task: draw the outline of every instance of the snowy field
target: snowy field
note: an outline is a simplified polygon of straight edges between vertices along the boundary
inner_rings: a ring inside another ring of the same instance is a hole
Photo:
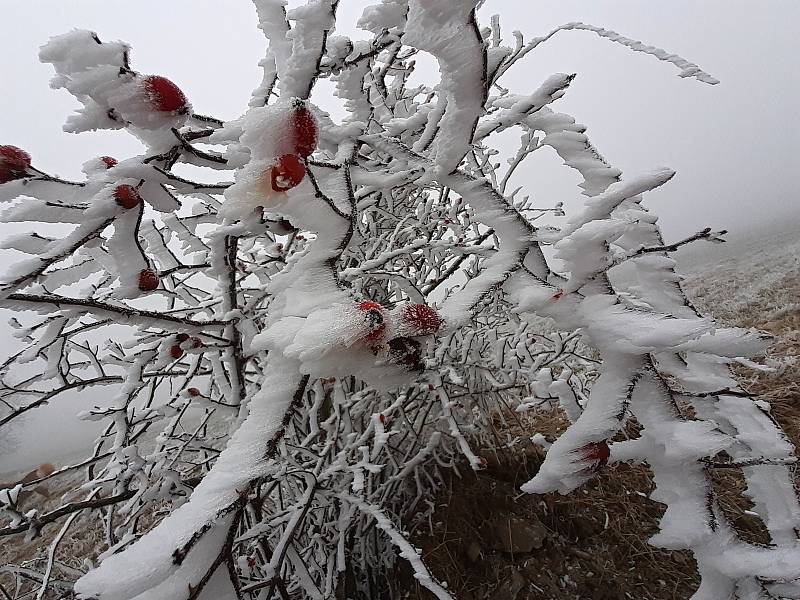
[[[728,241],[724,244],[698,243],[680,250],[676,255],[682,272],[686,275],[687,289],[698,302],[724,321],[746,317],[746,313],[763,306],[767,311],[756,318],[777,318],[800,310],[800,299],[796,294],[797,288],[792,286],[800,275],[800,234],[798,223],[784,222],[749,231],[736,231],[728,233],[725,237]],[[773,306],[764,307],[765,302]]]

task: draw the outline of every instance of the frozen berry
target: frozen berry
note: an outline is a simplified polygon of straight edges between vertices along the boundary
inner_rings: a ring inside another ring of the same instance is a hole
[[[185,333],[180,333],[176,335],[176,340],[180,343],[182,343],[186,341],[190,338],[189,334]]]
[[[148,292],[157,289],[160,282],[157,274],[152,269],[146,268],[140,272],[138,280],[138,286],[140,290]]]
[[[100,159],[106,166],[106,167],[110,169],[118,164],[118,162],[115,158],[108,156],[104,156],[100,157]]]
[[[196,397],[200,395],[201,393],[199,389],[195,387],[191,387],[187,389],[187,391],[188,395],[192,397]]]
[[[160,76],[153,75],[145,78],[143,85],[147,99],[155,110],[162,112],[186,112],[188,108],[186,98],[182,91],[170,80]]]
[[[591,442],[576,449],[576,451],[583,460],[592,461],[596,462],[595,468],[598,469],[602,468],[607,463],[610,456],[610,449],[606,441],[604,440],[597,442]]]
[[[170,348],[170,354],[173,359],[177,359],[181,358],[184,354],[184,352],[182,348],[178,345],[172,345]]]
[[[435,333],[441,328],[443,321],[437,311],[428,305],[412,303],[401,306],[399,318],[400,322],[400,329],[404,335],[429,335]]]
[[[190,339],[191,341],[190,346],[192,349],[196,349],[200,348],[204,345],[203,344],[202,340],[198,337],[191,337]]]
[[[294,108],[291,114],[290,125],[294,139],[295,152],[302,157],[308,157],[313,153],[317,145],[318,139],[318,131],[316,119],[306,105],[302,100],[296,100]]]
[[[114,197],[118,205],[126,209],[131,209],[136,207],[141,203],[142,199],[135,187],[125,184],[117,186],[114,191]]]
[[[364,317],[370,332],[365,336],[364,340],[368,342],[374,342],[380,339],[384,335],[386,328],[385,310],[379,303],[372,301],[363,301],[358,304],[358,309],[365,313]]]
[[[9,145],[4,145],[0,147],[0,184],[25,177],[31,165],[31,158],[29,154],[23,150],[15,146]]]
[[[273,191],[283,192],[298,185],[305,176],[305,168],[301,160],[295,155],[282,155],[271,169],[271,183]]]

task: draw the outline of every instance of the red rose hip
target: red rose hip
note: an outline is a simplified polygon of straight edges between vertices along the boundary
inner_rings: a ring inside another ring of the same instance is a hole
[[[271,185],[273,190],[277,192],[283,192],[296,186],[300,183],[305,176],[305,168],[301,160],[296,155],[282,155],[271,169]]]
[[[108,156],[101,156],[100,159],[106,166],[106,167],[110,169],[118,164],[118,162],[115,158]]]
[[[125,184],[116,187],[114,191],[114,197],[117,204],[126,209],[132,209],[139,205],[143,201],[137,190],[132,186]]]
[[[385,315],[385,310],[379,303],[372,301],[363,301],[358,304],[358,309],[364,313],[364,318],[366,322],[369,332],[363,339],[367,342],[374,342],[382,338],[386,331],[387,326]]]
[[[153,108],[158,111],[163,112],[186,112],[188,108],[186,98],[182,91],[170,80],[161,76],[151,75],[144,79],[143,85],[147,98]]]
[[[151,269],[147,268],[142,270],[139,275],[138,282],[139,290],[148,292],[153,291],[158,288],[160,282],[157,274]]]
[[[602,441],[588,443],[576,449],[576,451],[584,461],[595,461],[594,469],[598,470],[606,465],[610,456],[610,448],[608,444],[605,440],[600,440]]]
[[[290,118],[290,126],[294,140],[295,152],[302,157],[307,157],[311,155],[316,148],[318,141],[318,128],[315,118],[304,102],[300,100],[296,100]]]
[[[14,180],[23,178],[28,174],[27,172],[31,165],[31,158],[29,154],[23,150],[13,145],[2,145],[0,148],[0,184]]]
[[[403,334],[412,336],[429,335],[437,332],[443,324],[443,320],[437,311],[426,304],[412,303],[402,306],[400,313],[400,320],[401,330]]]

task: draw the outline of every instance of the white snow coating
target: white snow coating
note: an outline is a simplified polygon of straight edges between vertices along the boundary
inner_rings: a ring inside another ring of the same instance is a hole
[[[189,502],[183,505],[124,552],[107,558],[98,569],[89,572],[75,584],[76,591],[85,596],[99,595],[105,600],[139,600],[174,597],[174,593],[196,582],[213,560],[221,540],[225,537],[233,515],[231,508],[253,479],[266,475],[273,464],[264,460],[265,444],[276,432],[300,380],[299,374],[292,378],[291,373],[297,371],[292,362],[275,360],[260,386],[261,392],[255,395],[249,405],[250,415],[232,437],[226,449],[220,455],[212,472],[207,475],[194,491]],[[179,569],[175,570],[173,552],[190,542],[192,536],[206,525],[212,528],[188,554]]]
[[[444,174],[449,173],[458,166],[468,149],[477,120],[482,113],[486,94],[485,73],[485,49],[474,19],[473,10],[476,4],[476,0],[455,0],[445,3],[437,3],[420,0],[410,0],[408,4],[407,28],[402,42],[433,54],[438,61],[442,78],[439,85],[442,98],[446,101],[446,109],[441,117],[431,112],[431,122],[438,118],[438,132],[433,151],[435,165]]]
[[[399,30],[404,27],[407,9],[407,3],[403,0],[381,0],[381,4],[376,4],[365,7],[361,16],[357,23],[359,28],[379,35],[384,29],[389,30]]]
[[[268,45],[247,113],[228,123],[194,113],[191,104],[160,110],[146,76],[131,69],[128,46],[78,29],[48,41],[39,57],[55,69],[51,87],[66,90],[81,103],[65,130],[124,129],[145,143],[144,155],[84,162],[85,181],[69,182],[34,169],[0,186],[1,221],[32,224],[3,240],[0,249],[26,254],[3,277],[1,305],[23,314],[11,322],[25,348],[0,365],[0,381],[9,391],[0,410],[0,426],[64,393],[114,385],[107,404],[83,407],[79,418],[103,422],[84,488],[116,502],[104,529],[110,551],[74,585],[78,597],[103,600],[224,599],[273,593],[308,598],[339,598],[344,572],[352,569],[360,597],[377,593],[365,575],[389,567],[396,547],[420,584],[439,598],[451,598],[398,524],[425,525],[445,468],[487,468],[481,451],[498,443],[490,434],[497,402],[527,415],[548,406],[561,408],[570,425],[552,444],[533,431],[506,441],[509,446],[530,441],[546,449],[546,460],[521,491],[570,493],[612,462],[644,463],[653,471],[652,499],[665,507],[652,545],[692,551],[703,581],[694,598],[746,600],[770,593],[798,598],[800,507],[793,482],[794,448],[770,414],[768,402],[743,390],[728,365],[754,366],[768,340],[756,330],[722,327],[695,309],[684,295],[672,251],[661,236],[656,215],[642,207],[643,194],[668,183],[675,173],[666,167],[626,179],[595,150],[583,125],[551,108],[568,91],[574,75],[555,74],[515,94],[501,77],[540,44],[564,30],[586,30],[679,67],[681,76],[717,83],[692,62],[605,29],[572,22],[527,42],[515,31],[516,47],[503,46],[498,17],[483,29],[477,21],[478,0],[378,0],[364,9],[357,26],[372,36],[356,41],[335,32],[337,1],[253,0]],[[536,226],[545,213],[560,218],[569,202],[540,207],[528,191],[506,189],[513,171],[544,145],[579,175],[584,204],[560,226]],[[758,547],[743,542],[715,497],[708,472],[716,468],[737,469],[772,545]],[[0,492],[0,528],[35,529],[37,512],[19,512],[19,486]],[[328,78],[346,113],[339,122],[309,102],[317,82]],[[302,100],[314,117],[316,147],[298,150],[294,112]],[[171,171],[182,162],[234,180],[196,183]],[[439,79],[417,83],[414,59],[419,50],[438,61]],[[499,157],[498,134],[513,128],[521,143],[516,155]],[[119,185],[133,186],[144,201],[125,209],[114,196]],[[138,519],[163,506],[169,513],[145,534]],[[158,278],[158,289],[144,294],[138,277],[148,267]],[[128,331],[92,342],[108,325]],[[632,438],[617,442],[631,419],[638,425]],[[20,382],[21,366],[38,374]]]
[[[288,11],[287,18],[295,24],[285,37],[291,41],[291,54],[282,62],[283,70],[279,70],[279,87],[282,97],[294,97],[307,98],[314,78],[317,72],[317,62],[324,50],[324,43],[327,32],[333,28],[334,18],[332,0],[310,0],[307,4]]]
[[[84,30],[73,31],[53,38],[41,48],[39,55],[40,61],[52,64],[56,72],[50,83],[54,89],[65,88],[84,106],[67,120],[64,131],[76,133],[101,129],[117,129],[126,127],[153,151],[164,151],[173,145],[174,137],[170,128],[183,126],[192,110],[189,104],[183,113],[154,110],[144,86],[145,77],[129,69],[128,62],[129,47],[121,42],[103,42],[92,32]]]

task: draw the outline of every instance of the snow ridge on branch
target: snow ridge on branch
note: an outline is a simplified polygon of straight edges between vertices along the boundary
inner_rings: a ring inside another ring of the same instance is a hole
[[[721,328],[687,302],[669,254],[684,244],[715,240],[719,234],[704,230],[679,242],[665,243],[654,215],[642,206],[643,195],[668,183],[675,173],[665,167],[627,179],[601,156],[576,120],[554,109],[576,75],[555,74],[525,94],[510,94],[500,82],[511,68],[557,31],[583,29],[675,65],[684,77],[717,83],[694,63],[604,29],[572,22],[527,43],[517,31],[513,47],[503,45],[499,16],[481,29],[474,0],[440,3],[417,0],[384,0],[366,8],[358,25],[374,37],[358,41],[335,33],[337,1],[313,0],[288,11],[284,0],[255,0],[260,28],[269,42],[246,114],[228,123],[200,114],[171,79],[134,71],[127,46],[77,29],[43,45],[39,58],[55,67],[52,88],[67,90],[81,105],[65,126],[70,132],[122,128],[145,143],[145,154],[120,160],[103,156],[84,163],[85,181],[68,182],[38,169],[24,150],[0,145],[0,197],[3,222],[34,223],[42,230],[4,241],[3,247],[28,255],[2,280],[0,306],[15,310],[14,334],[28,346],[0,365],[0,429],[62,395],[108,385],[108,402],[85,406],[79,417],[104,423],[90,456],[0,494],[0,535],[40,535],[42,528],[64,521],[39,576],[39,598],[55,585],[55,548],[79,515],[93,516],[102,527],[106,549],[98,563],[67,573],[79,598],[111,600],[379,597],[396,593],[395,582],[374,575],[391,570],[396,552],[409,563],[418,581],[440,599],[453,595],[428,569],[411,541],[429,513],[446,469],[487,467],[482,452],[496,444],[490,423],[508,407],[519,413],[557,405],[571,421],[523,492],[571,492],[612,462],[648,464],[655,484],[652,499],[667,505],[654,545],[692,550],[703,579],[695,599],[778,597],[800,593],[797,544],[800,510],[791,470],[794,449],[769,415],[769,406],[740,387],[727,365],[759,354],[765,341],[758,332]],[[544,217],[564,215],[563,206],[540,206],[510,187],[520,166],[547,146],[580,175],[585,204],[559,228],[541,224]],[[714,468],[741,469],[749,497],[772,539],[769,548],[740,540],[716,500],[709,475]],[[55,476],[85,468],[87,496],[51,510],[23,510],[21,492]],[[338,124],[314,103],[316,82],[329,77],[348,114]],[[410,86],[416,53],[429,52],[440,66],[440,81]],[[521,133],[519,150],[502,166],[491,134],[513,128]],[[195,182],[172,171],[181,162],[220,174],[216,183]],[[635,421],[639,436],[624,440],[621,431]]]

